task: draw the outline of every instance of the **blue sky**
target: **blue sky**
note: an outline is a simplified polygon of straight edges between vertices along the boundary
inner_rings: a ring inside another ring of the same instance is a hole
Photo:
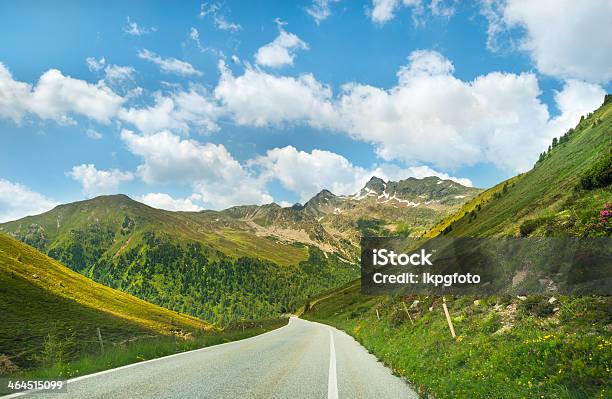
[[[159,208],[190,210],[275,201],[284,205],[305,200],[324,187],[342,195],[355,191],[374,174],[389,180],[434,175],[485,188],[529,168],[551,140],[575,124],[579,117],[600,105],[612,79],[610,36],[612,7],[608,1],[584,1],[579,6],[500,0],[473,2],[410,0],[347,1],[343,0],[306,0],[291,2],[197,2],[29,1],[0,4],[0,124],[5,139],[0,151],[0,222],[46,210],[58,203],[120,192]]]

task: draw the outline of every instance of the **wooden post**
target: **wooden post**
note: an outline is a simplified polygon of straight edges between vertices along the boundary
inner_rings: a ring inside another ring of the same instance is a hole
[[[376,311],[377,320],[380,320],[380,318],[379,314],[378,309],[375,309]]]
[[[411,321],[411,324],[413,324],[413,320],[412,319],[409,311],[403,299],[401,300],[404,310],[408,316],[410,321]]]
[[[444,297],[443,298],[443,307],[446,318],[451,334],[453,338],[456,338],[455,330],[454,329],[451,318],[446,305],[446,301]]]
[[[100,327],[96,328],[97,335],[100,345],[102,354],[104,351],[104,346],[101,334]]]

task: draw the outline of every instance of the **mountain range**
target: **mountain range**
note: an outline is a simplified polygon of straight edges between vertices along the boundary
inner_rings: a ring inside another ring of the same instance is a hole
[[[358,275],[358,247],[360,235],[403,234],[418,234],[477,195],[481,190],[433,177],[389,182],[373,177],[359,192],[349,196],[338,196],[324,189],[306,203],[283,208],[276,204],[239,206],[220,211],[174,212],[152,208],[122,195],[105,196],[58,206],[51,211],[0,225],[0,231],[32,246],[76,271],[101,283],[162,306],[220,324],[243,318],[259,318],[288,312],[300,305],[307,297],[350,281]]]

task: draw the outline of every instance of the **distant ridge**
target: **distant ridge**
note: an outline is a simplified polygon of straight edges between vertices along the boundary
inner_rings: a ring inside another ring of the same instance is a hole
[[[149,301],[217,323],[243,318],[259,318],[288,312],[310,295],[346,283],[358,274],[359,240],[362,235],[418,235],[481,191],[450,181],[431,178],[386,182],[374,177],[357,194],[339,197],[328,190],[322,190],[304,204],[284,208],[276,204],[235,206],[221,211],[175,212],[153,208],[123,195],[109,195],[62,205],[42,214],[0,224],[0,231],[32,246],[76,271],[99,282]]]

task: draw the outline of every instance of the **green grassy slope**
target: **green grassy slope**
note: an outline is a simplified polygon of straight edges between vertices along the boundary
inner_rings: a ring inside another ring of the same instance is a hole
[[[423,237],[431,238],[450,230],[449,226],[453,225],[458,220],[471,213],[473,214],[481,210],[482,206],[495,199],[497,195],[503,191],[505,186],[510,186],[515,184],[523,175],[522,174],[511,178],[503,182],[498,184],[491,188],[484,191],[461,206],[461,208],[440,220],[431,228],[424,233]]]
[[[584,190],[580,182],[593,166],[611,156],[612,152],[612,103],[608,103],[584,120],[566,136],[567,140],[553,147],[531,171],[513,178],[479,195],[461,210],[449,219],[453,223],[446,223],[433,229],[428,235],[434,236],[450,225],[447,234],[457,236],[481,236],[504,235],[514,236],[535,235],[565,235],[578,236],[606,235],[599,221],[599,212],[606,202],[612,202],[612,192],[609,186]],[[471,204],[480,204],[480,208],[467,209]],[[609,174],[612,163],[608,161],[607,169]]]
[[[74,357],[84,350],[91,349],[97,350],[96,328],[100,328],[107,345],[140,338],[162,336],[183,336],[202,333],[217,333],[217,329],[199,319],[154,305],[124,293],[99,284],[69,269],[34,249],[0,233],[0,356],[6,356],[19,367],[31,367],[44,358],[45,346],[59,345],[67,358]]]
[[[337,326],[348,332],[393,369],[395,373],[408,379],[420,392],[441,398],[608,398],[612,393],[610,366],[612,362],[612,299],[608,297],[491,297],[477,298],[462,296],[447,298],[450,314],[458,335],[457,340],[451,337],[441,306],[442,298],[431,296],[363,296],[358,281],[323,297],[312,300],[304,317]],[[606,203],[612,202],[610,154],[612,150],[612,98],[608,96],[604,105],[582,122],[544,155],[532,170],[482,193],[467,203],[456,213],[442,220],[425,235],[431,237],[441,234],[458,236],[610,236],[612,220],[602,221],[600,214]]]
[[[395,374],[405,378],[425,397],[446,398],[608,398],[611,392],[610,369],[612,362],[612,339],[610,331],[612,320],[612,298],[559,297],[551,305],[548,298],[529,297],[525,301],[509,297],[494,297],[478,298],[465,296],[446,299],[458,338],[453,339],[450,334],[439,297],[427,297],[363,296],[358,282],[317,302],[301,317],[332,325],[347,332],[392,369]]]

